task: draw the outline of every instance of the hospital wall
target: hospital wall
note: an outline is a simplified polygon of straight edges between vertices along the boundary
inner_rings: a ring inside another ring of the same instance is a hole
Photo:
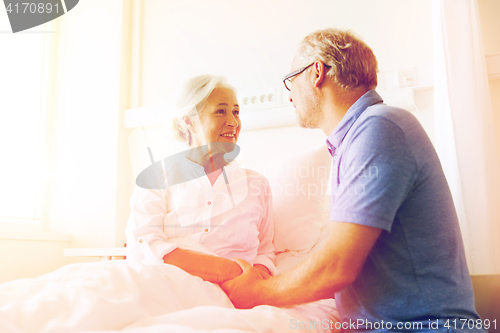
[[[309,32],[326,27],[334,27],[351,30],[363,38],[373,49],[378,59],[380,72],[430,65],[433,64],[431,8],[431,0],[415,1],[384,0],[380,1],[361,0],[353,1],[287,1],[283,0],[269,1],[260,0],[251,2],[218,0],[202,4],[197,0],[176,1],[148,0],[144,2],[142,41],[142,57],[141,100],[143,105],[154,105],[173,99],[180,84],[189,77],[203,73],[216,73],[225,75],[242,95],[270,91],[282,86],[280,78],[290,70],[292,60],[300,40]]]
[[[64,248],[70,247],[70,241],[62,239],[57,240],[51,239],[41,239],[37,237],[30,236],[26,237],[19,236],[11,237],[4,235],[0,237],[0,283],[6,282],[14,279],[34,277],[54,270],[70,262],[68,259],[62,256]]]
[[[491,56],[500,55],[500,6],[500,1],[494,0],[479,0],[479,10],[484,47],[485,56]],[[490,80],[490,91],[493,110],[493,115],[495,122],[495,124],[497,145],[500,149],[500,75],[494,79]]]
[[[478,4],[484,48],[485,57],[491,57],[500,58],[500,19],[500,1],[492,0],[479,0]],[[495,76],[490,78],[489,84],[491,99],[494,125],[495,129],[497,149],[498,147],[500,156],[500,73],[497,72]],[[500,221],[493,221],[492,231],[495,235],[496,242],[500,241]],[[500,198],[492,198],[498,203]],[[499,209],[497,204],[496,209]],[[499,61],[497,61],[497,67]]]

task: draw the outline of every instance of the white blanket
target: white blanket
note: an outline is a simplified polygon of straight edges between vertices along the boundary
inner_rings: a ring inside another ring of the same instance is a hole
[[[236,310],[226,295],[219,286],[193,276],[174,266],[164,264],[152,265],[139,262],[117,260],[67,265],[53,272],[34,279],[24,279],[11,281],[0,285],[0,332],[5,333],[31,332],[56,333],[83,332],[87,331],[112,332],[120,331],[153,333],[158,332],[310,332],[330,331],[331,319],[333,323],[339,319],[331,299],[287,309],[283,309],[269,306],[260,306],[250,310]],[[315,324],[316,330],[310,329]]]

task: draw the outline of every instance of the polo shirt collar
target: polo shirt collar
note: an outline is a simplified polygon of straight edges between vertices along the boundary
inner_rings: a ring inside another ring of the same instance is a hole
[[[327,145],[329,152],[333,155],[345,137],[352,126],[359,117],[368,107],[378,103],[382,103],[383,101],[379,94],[374,90],[369,90],[354,103],[348,110],[340,122],[331,134],[327,137]]]

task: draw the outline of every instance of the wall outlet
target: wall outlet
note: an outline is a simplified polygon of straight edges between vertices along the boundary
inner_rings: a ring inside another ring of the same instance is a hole
[[[416,75],[414,67],[413,69],[402,70],[398,71],[398,87],[401,88],[411,87],[416,85]]]
[[[254,109],[272,106],[282,105],[283,91],[282,93],[283,88],[275,88],[274,91],[270,90],[266,91],[262,91],[258,93],[254,92],[248,91],[238,97],[241,102],[240,106],[245,109]]]

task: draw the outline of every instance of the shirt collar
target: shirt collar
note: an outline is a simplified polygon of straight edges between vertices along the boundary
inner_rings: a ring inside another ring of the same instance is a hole
[[[188,158],[187,159],[187,154],[183,155],[181,159],[179,159],[180,165],[183,169],[184,173],[189,171],[193,172],[197,174],[205,174],[204,168],[199,164],[192,161]]]
[[[383,101],[379,94],[374,90],[369,90],[354,103],[348,110],[340,122],[334,130],[328,137],[326,142],[329,151],[331,155],[333,155],[354,123],[365,110],[370,106],[378,103],[382,103]]]
[[[243,170],[239,165],[236,160],[233,160],[223,168],[225,172],[229,182],[230,183],[240,177]],[[195,173],[198,177],[197,178],[206,176],[205,172],[204,167],[192,161],[185,156],[181,160],[181,166],[186,170],[190,170]],[[220,175],[223,176],[225,175]]]

